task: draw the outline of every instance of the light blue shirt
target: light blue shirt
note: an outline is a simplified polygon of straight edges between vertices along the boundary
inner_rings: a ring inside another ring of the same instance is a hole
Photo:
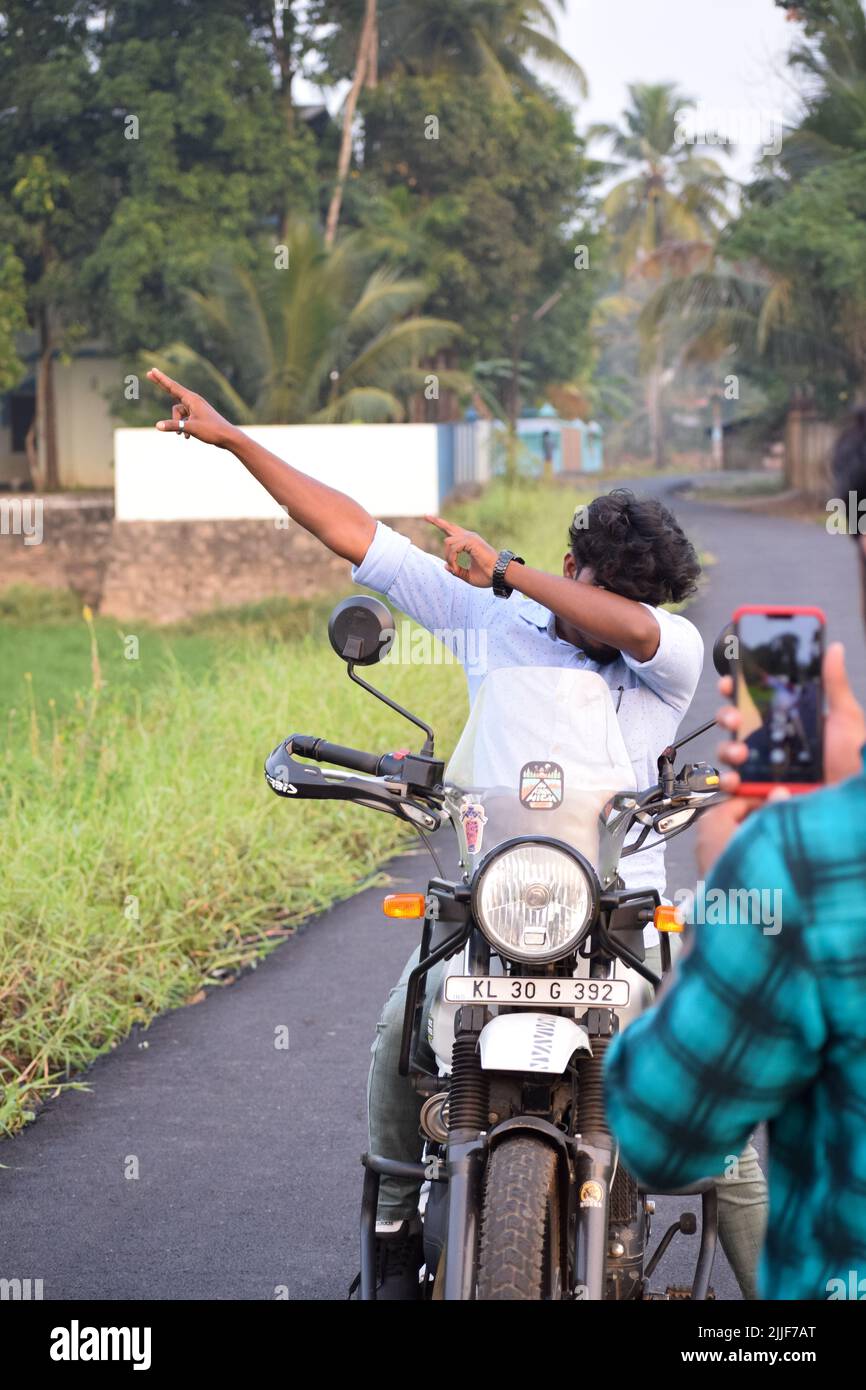
[[[657,757],[674,739],[700,679],[704,656],[703,641],[696,627],[685,617],[645,604],[658,623],[661,638],[655,656],[642,663],[625,653],[608,665],[600,665],[571,643],[557,637],[553,612],[516,592],[507,600],[495,596],[491,589],[476,588],[448,573],[443,561],[422,551],[404,537],[380,522],[363,562],[352,570],[355,581],[384,595],[437,638],[460,659],[466,673],[471,704],[488,670],[514,666],[569,667],[597,672],[610,687],[622,734],[640,790],[658,781]],[[622,864],[621,874],[629,887],[652,886],[665,893],[664,843],[655,843]]]

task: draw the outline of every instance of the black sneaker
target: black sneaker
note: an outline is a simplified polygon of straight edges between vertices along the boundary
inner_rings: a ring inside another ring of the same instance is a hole
[[[423,1253],[423,1242],[420,1221],[417,1217],[411,1221],[377,1222],[375,1243],[376,1247],[377,1301],[416,1301],[421,1297],[419,1277],[424,1260]]]

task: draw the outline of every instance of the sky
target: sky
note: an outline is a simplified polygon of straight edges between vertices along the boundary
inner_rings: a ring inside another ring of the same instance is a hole
[[[746,178],[760,146],[773,140],[775,122],[796,109],[789,76],[785,72],[785,54],[801,32],[771,0],[568,0],[559,24],[559,43],[583,66],[590,84],[589,99],[577,102],[580,129],[592,123],[615,121],[627,102],[627,86],[633,82],[674,82],[705,108],[707,116],[723,115],[737,137],[737,151],[727,160],[734,177]],[[705,123],[714,128],[719,122],[712,118]]]

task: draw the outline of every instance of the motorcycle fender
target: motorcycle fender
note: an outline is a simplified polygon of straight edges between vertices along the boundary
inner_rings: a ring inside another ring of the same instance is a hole
[[[592,1054],[588,1032],[574,1021],[562,1016],[521,1010],[521,1012],[497,1016],[487,1023],[481,1032],[479,1041],[482,1070],[562,1075],[575,1051]]]

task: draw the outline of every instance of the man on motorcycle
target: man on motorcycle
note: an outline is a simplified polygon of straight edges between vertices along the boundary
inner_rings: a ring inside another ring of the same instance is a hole
[[[639,788],[657,782],[657,755],[672,742],[696,689],[703,663],[703,641],[694,625],[660,605],[679,602],[694,591],[700,568],[696,553],[671,513],[655,499],[639,500],[623,489],[600,497],[574,515],[562,575],[550,575],[529,567],[510,551],[498,552],[481,537],[436,517],[427,518],[445,534],[445,565],[372,517],[354,500],[293,468],[224,420],[205,400],[154,369],[148,376],[175,398],[171,419],[158,422],[160,430],[186,434],[231,451],[299,524],[352,564],[355,581],[380,592],[458,653],[467,651],[466,632],[485,632],[486,669],[466,669],[471,702],[488,670],[526,665],[596,671],[609,685]],[[397,1065],[407,976],[416,959],[414,954],[385,1006],[374,1043],[368,1094],[371,1151],[411,1162],[420,1157],[419,1098],[409,1078],[399,1076]],[[382,1180],[377,1227],[381,1274],[380,1298],[417,1298],[422,1249],[417,1216],[418,1189],[410,1181]],[[720,1236],[745,1295],[751,1297],[753,1270],[763,1237],[765,1186],[753,1149],[746,1148],[737,1182],[720,1182]],[[622,874],[627,886],[665,889],[664,845],[656,842],[628,863]],[[647,929],[648,965],[660,974],[657,932]],[[427,978],[428,999],[434,997],[440,973],[434,969]]]

